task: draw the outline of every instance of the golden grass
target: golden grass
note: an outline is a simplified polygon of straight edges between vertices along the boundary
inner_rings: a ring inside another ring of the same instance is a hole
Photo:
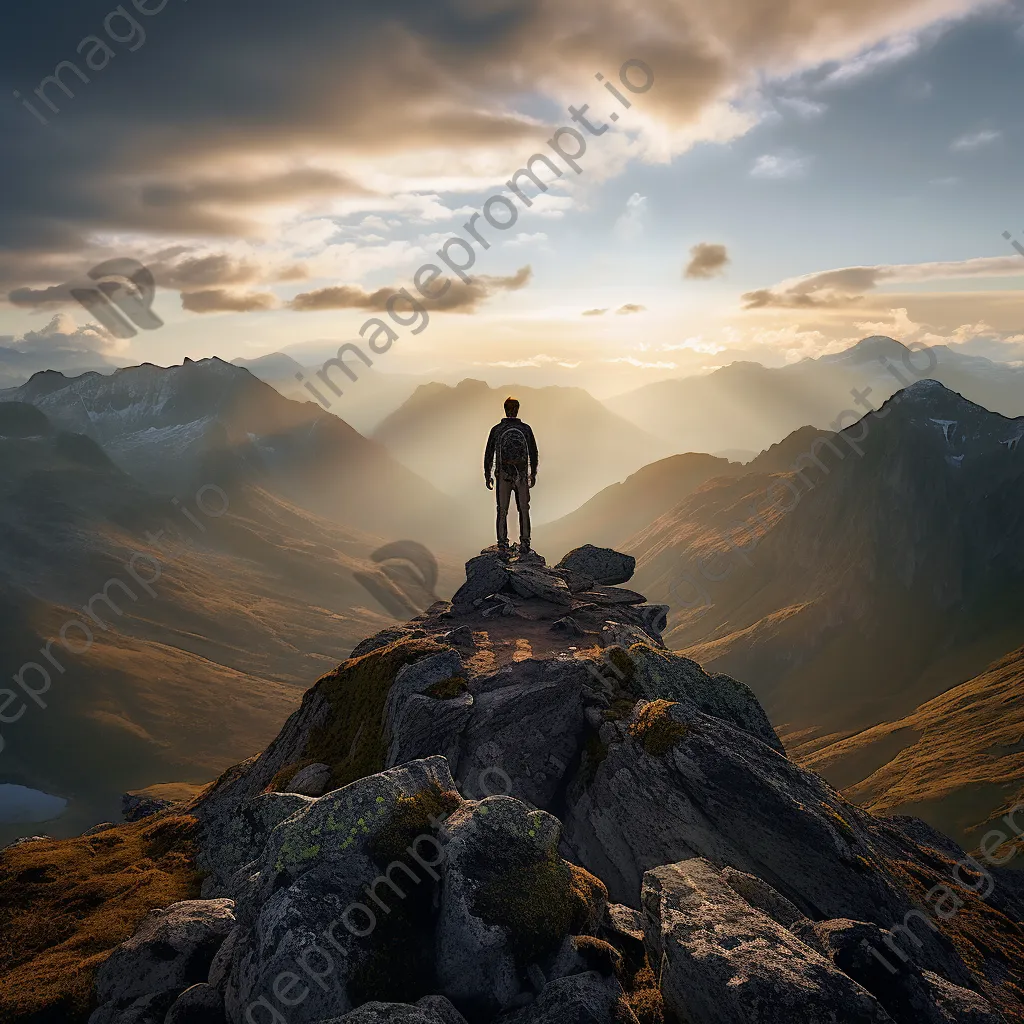
[[[91,837],[31,842],[6,850],[0,857],[0,1019],[7,1024],[75,1024],[86,1021],[91,1007],[93,974],[118,944],[129,938],[148,911],[200,896],[200,876],[195,867],[194,842],[198,821],[190,816],[166,814],[110,829]]]
[[[686,735],[687,727],[671,718],[669,710],[676,703],[660,699],[643,704],[637,712],[636,719],[629,727],[630,735],[639,740],[643,745],[645,752],[652,756],[662,756]]]

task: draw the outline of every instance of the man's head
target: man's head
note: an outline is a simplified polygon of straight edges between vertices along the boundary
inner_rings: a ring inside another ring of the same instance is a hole
[[[517,417],[520,407],[520,402],[516,399],[512,397],[508,397],[504,403],[504,410],[507,417],[512,418]]]

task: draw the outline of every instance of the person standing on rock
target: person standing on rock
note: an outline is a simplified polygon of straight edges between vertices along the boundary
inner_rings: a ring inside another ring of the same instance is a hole
[[[484,460],[484,475],[487,488],[494,489],[495,483],[492,472],[497,483],[496,493],[497,515],[496,526],[498,550],[506,554],[509,549],[507,520],[511,496],[515,494],[519,517],[520,535],[519,556],[523,557],[530,551],[531,533],[530,510],[530,489],[535,485],[538,465],[538,450],[534,434],[530,426],[518,418],[520,402],[510,396],[504,403],[505,417],[490,430],[486,446]]]

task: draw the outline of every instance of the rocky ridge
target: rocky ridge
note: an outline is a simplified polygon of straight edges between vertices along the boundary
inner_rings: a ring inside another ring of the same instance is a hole
[[[264,753],[225,772],[188,810],[198,821],[204,897],[154,912],[97,972],[94,1024],[233,1024],[288,1021],[292,1024],[491,1024],[660,1024],[887,1022],[995,1022],[1024,1019],[1024,890],[1011,873],[970,860],[952,842],[913,818],[877,818],[849,804],[818,776],[792,763],[750,689],[664,649],[665,609],[622,587],[635,568],[630,557],[587,546],[550,568],[538,557],[510,561],[489,550],[467,563],[467,581],[451,601],[361,643],[338,669],[319,680]]]

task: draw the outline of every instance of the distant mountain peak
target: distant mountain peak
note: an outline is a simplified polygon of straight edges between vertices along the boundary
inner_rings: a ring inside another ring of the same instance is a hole
[[[821,357],[817,361],[823,363],[857,365],[874,362],[885,359],[894,360],[901,360],[912,351],[900,342],[887,336],[876,335],[864,338],[841,352]]]

